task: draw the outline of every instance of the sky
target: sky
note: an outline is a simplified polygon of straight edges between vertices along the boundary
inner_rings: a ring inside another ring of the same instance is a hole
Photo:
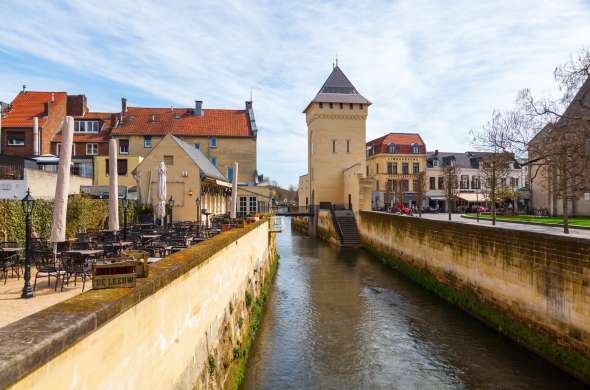
[[[523,88],[531,88],[535,96],[552,96],[558,93],[553,78],[553,69],[590,45],[590,0],[530,1],[419,1],[232,1],[63,1],[3,0],[0,17],[0,101],[11,101],[20,89],[66,91],[72,94],[86,94],[92,111],[120,111],[120,97],[127,97],[130,106],[192,107],[194,100],[203,100],[204,108],[242,108],[252,93],[258,130],[258,171],[285,186],[296,185],[299,176],[306,173],[306,122],[302,111],[317,92],[332,69],[334,58],[360,93],[373,102],[367,120],[367,141],[390,132],[419,132],[429,149],[458,152],[472,149],[469,130],[480,128],[491,116],[492,110],[512,108],[517,91]]]

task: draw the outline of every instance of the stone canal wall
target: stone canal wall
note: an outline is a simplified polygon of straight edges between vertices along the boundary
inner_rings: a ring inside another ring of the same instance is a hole
[[[522,231],[406,217],[376,212],[361,211],[359,221],[359,229],[364,246],[401,271],[423,285],[588,383],[590,379],[590,244],[587,240]]]
[[[270,233],[267,220],[242,228],[229,231],[161,260],[150,267],[150,277],[138,280],[138,285],[132,289],[92,290],[0,329],[0,389],[9,386],[25,389],[103,388],[214,389],[231,387],[240,375],[238,367],[244,362],[244,343],[248,344],[251,333],[250,318],[257,323],[261,301],[259,297],[274,271],[277,259],[274,233]]]

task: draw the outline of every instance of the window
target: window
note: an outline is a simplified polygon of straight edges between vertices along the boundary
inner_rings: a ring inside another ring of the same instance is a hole
[[[510,187],[515,188],[519,187],[518,186],[518,178],[514,177],[510,177]]]
[[[346,152],[349,153],[350,153],[350,140],[346,140]]]
[[[407,162],[403,162],[405,163],[402,163],[402,174],[406,175],[409,174],[409,164]]]
[[[388,162],[387,165],[387,173],[391,175],[393,175],[397,174],[397,163],[395,162]]]
[[[151,148],[152,146],[152,137],[148,135],[147,135],[145,136],[144,137],[144,148]]]
[[[172,155],[164,155],[163,157],[165,165],[168,166],[173,166],[174,164],[174,156]]]
[[[102,125],[101,121],[75,121],[74,126],[74,132],[77,133],[96,133],[100,132],[101,125]]]
[[[8,145],[11,146],[24,146],[25,144],[25,136],[23,132],[7,132]]]
[[[73,163],[72,170],[72,174],[81,176],[86,177],[93,177],[93,165],[92,161],[87,161],[89,162],[79,162]]]
[[[376,181],[376,191],[378,192],[380,191],[380,187],[379,183],[380,185],[379,181]]]
[[[129,154],[129,140],[125,139],[120,139],[119,142],[119,154]]]
[[[150,122],[159,122],[160,117],[159,114],[152,114],[150,117]]]
[[[470,167],[473,169],[479,169],[479,160],[476,158],[471,158],[470,161]]]
[[[430,177],[429,180],[429,189],[432,190],[436,190],[436,178],[434,177]]]
[[[234,173],[233,167],[227,167],[227,177],[229,181],[233,181],[233,171]]]
[[[350,103],[349,105],[349,109],[352,110],[353,108],[353,103]]]
[[[438,177],[438,189],[440,190],[444,189],[444,177]]]
[[[56,156],[59,156],[61,151],[61,143],[57,143],[56,146]]]
[[[97,155],[98,153],[98,144],[96,143],[87,143],[86,146],[86,155]]]
[[[239,212],[242,213],[246,213],[247,209],[247,197],[240,197],[239,204]]]
[[[388,181],[387,179],[386,190],[388,192],[393,192],[394,181],[390,179]]]
[[[257,212],[257,198],[254,196],[250,196],[249,199],[249,211],[250,213]]]
[[[217,160],[216,157],[211,157],[211,160],[210,160],[213,166],[217,166],[216,165]]]
[[[342,104],[344,103],[339,103],[339,107],[342,111],[344,105]]]
[[[72,156],[75,156],[76,154],[76,144],[74,143],[72,143]]]
[[[480,189],[481,187],[481,181],[479,176],[473,176],[472,179],[472,189]]]
[[[415,162],[413,164],[413,172],[414,174],[418,174],[420,170],[420,168],[419,163]]]
[[[361,110],[363,110],[363,104],[359,104],[360,111]]]
[[[467,175],[461,175],[460,178],[460,189],[469,189],[469,176]]]
[[[387,146],[388,150],[388,153],[391,154],[395,154],[396,149],[396,145],[393,143],[389,143]]]
[[[336,153],[336,140],[332,140],[332,153]]]
[[[411,148],[412,154],[418,154],[420,153],[419,149],[419,145],[415,144],[412,144]]]
[[[376,174],[380,173],[379,172],[379,165],[380,164],[376,163]]]
[[[413,192],[418,192],[419,187],[419,183],[418,180],[413,180],[413,184],[412,182],[413,188]]]
[[[329,104],[329,108],[332,109],[333,109],[333,104],[331,101]]]
[[[128,164],[127,159],[117,159],[117,172],[119,176],[126,176],[127,174]],[[106,175],[108,176],[110,172],[109,173],[110,168],[109,165],[109,161],[108,157],[105,161],[106,167],[105,172],[106,170]]]
[[[401,188],[402,192],[409,192],[409,181],[407,180],[401,180]]]
[[[195,143],[194,146],[196,150],[200,150],[200,144],[199,143]]]
[[[321,101],[319,104],[319,108],[322,109],[323,109],[323,104]]]
[[[438,159],[434,159],[433,161],[433,165],[434,167],[438,167],[439,165],[439,161]]]
[[[366,176],[369,177],[369,167],[367,164],[366,169]]]
[[[209,147],[212,148],[216,148],[217,146],[217,138],[215,137],[211,137],[209,140]]]

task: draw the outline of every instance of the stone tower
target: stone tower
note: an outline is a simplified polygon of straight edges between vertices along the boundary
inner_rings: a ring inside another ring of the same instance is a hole
[[[334,204],[347,204],[349,201],[344,189],[344,171],[358,164],[357,169],[361,172],[365,172],[365,162],[366,120],[368,112],[368,107],[371,103],[358,92],[337,64],[315,97],[307,106],[304,111],[308,128],[308,173],[309,203],[317,205],[321,202],[330,202]]]

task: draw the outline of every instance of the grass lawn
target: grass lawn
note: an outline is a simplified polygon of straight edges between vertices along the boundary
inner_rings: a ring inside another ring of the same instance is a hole
[[[530,222],[550,224],[562,224],[563,222],[562,217],[546,217],[538,216],[522,215],[510,216],[498,215],[497,218],[498,221],[515,221]],[[569,224],[572,226],[585,226],[590,227],[590,217],[569,217]],[[491,214],[480,214],[480,219],[491,219]],[[470,218],[476,218],[475,212],[470,214],[464,214]]]

